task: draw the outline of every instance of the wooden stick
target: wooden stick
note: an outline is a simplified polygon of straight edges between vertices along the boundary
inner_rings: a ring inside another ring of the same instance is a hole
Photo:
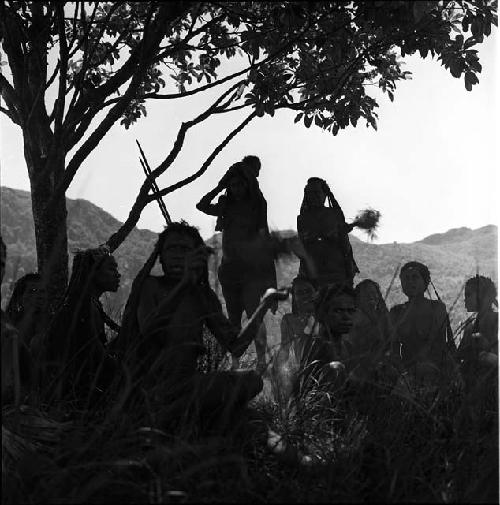
[[[136,142],[140,151],[142,158],[139,159],[145,173],[146,177],[149,181],[154,193],[159,193],[159,188],[155,179],[151,177],[152,171],[150,167],[142,147],[136,138]],[[164,202],[162,197],[156,197],[160,210],[165,219],[167,224],[170,224],[172,221],[170,216],[167,210]]]

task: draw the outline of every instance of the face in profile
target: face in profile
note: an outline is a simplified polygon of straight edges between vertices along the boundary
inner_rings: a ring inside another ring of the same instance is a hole
[[[258,177],[260,172],[261,166],[260,160],[257,158],[253,158],[251,159],[246,161],[246,164],[248,168],[249,173],[253,176],[257,178]]]
[[[112,255],[106,255],[101,261],[95,273],[95,280],[98,290],[102,292],[115,292],[118,290],[120,283],[120,276],[117,263],[115,259]]]
[[[348,333],[353,324],[353,317],[356,310],[353,297],[346,294],[342,294],[335,297],[330,300],[327,311],[327,322],[329,326],[334,333],[341,334]]]
[[[233,177],[229,182],[228,188],[229,192],[234,200],[238,201],[244,199],[247,194],[247,185],[245,181],[242,177]]]
[[[293,289],[294,304],[296,308],[296,312],[300,315],[310,314],[313,312],[314,308],[313,300],[315,295],[315,291],[313,286],[308,282],[296,282]]]
[[[305,189],[305,195],[309,206],[315,208],[323,207],[327,196],[322,184],[318,182],[313,181],[313,182],[308,183]]]
[[[480,303],[477,303],[481,300],[478,300],[479,296],[476,288],[471,286],[465,286],[464,298],[465,306],[467,312],[478,312]]]
[[[184,273],[186,255],[197,248],[196,244],[193,238],[185,234],[174,232],[170,232],[165,238],[160,254],[160,261],[165,275],[170,278],[177,279],[181,279]]]
[[[408,298],[412,298],[419,297],[423,296],[427,287],[425,281],[419,271],[415,268],[411,268],[404,270],[401,274],[400,279],[403,292]]]

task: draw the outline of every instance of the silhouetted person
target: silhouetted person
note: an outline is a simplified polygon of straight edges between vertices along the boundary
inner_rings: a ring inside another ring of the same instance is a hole
[[[272,378],[271,382],[274,398],[284,404],[291,395],[292,380],[293,374],[297,372],[305,343],[312,337],[304,332],[313,319],[315,290],[311,283],[303,278],[297,277],[293,280],[291,292],[292,298],[291,304],[292,312],[284,315],[280,323],[281,343],[272,363]]]
[[[276,275],[273,254],[267,246],[267,239],[269,235],[267,220],[267,204],[259,188],[256,176],[260,168],[260,162],[256,156],[247,156],[244,161],[232,165],[216,187],[204,196],[197,205],[198,209],[207,214],[217,216],[216,231],[222,231],[222,258],[218,273],[229,319],[236,327],[240,327],[243,311],[249,317],[255,310],[259,303],[261,297],[268,288],[276,286]],[[265,324],[261,321],[255,344],[259,370],[265,369],[266,337]],[[224,189],[226,194],[219,196],[217,203],[210,203]],[[234,365],[238,364],[236,359]]]
[[[40,330],[46,327],[48,315],[46,313],[45,308],[46,288],[39,273],[28,273],[16,281],[9,303],[6,309],[7,314],[12,322],[23,336],[23,340],[29,348],[32,341]]]
[[[53,318],[46,333],[39,345],[40,352],[43,362],[40,379],[43,397],[50,399],[58,399],[76,400],[79,404],[87,402],[93,403],[108,386],[115,372],[115,364],[106,351],[106,338],[105,325],[118,332],[119,327],[105,312],[99,299],[104,292],[116,292],[119,286],[120,276],[115,259],[105,246],[94,249],[89,249],[77,252],[74,257],[71,277],[62,301]]]
[[[27,347],[23,341],[22,336],[12,323],[5,312],[0,310],[1,366],[2,404],[14,403],[19,404],[31,387],[32,373],[32,362]],[[2,237],[0,235],[0,282],[3,280],[5,273],[7,249]]]
[[[358,380],[372,380],[375,370],[383,359],[385,352],[389,350],[388,310],[380,290],[379,284],[369,278],[357,284],[354,291],[356,298],[356,311],[353,318],[353,326],[344,341],[349,356],[348,367],[351,372]]]
[[[467,321],[463,330],[463,336],[460,342],[457,355],[460,362],[462,375],[465,381],[466,388],[469,392],[483,383],[483,379],[491,376],[491,383],[497,382],[498,366],[498,312],[493,310],[493,306],[498,306],[496,286],[490,278],[478,275],[467,280],[465,287],[465,306],[467,311],[474,313]]]
[[[299,275],[308,279],[317,287],[321,287],[331,283],[342,284],[352,288],[354,275],[359,271],[353,257],[352,249],[349,241],[348,234],[353,228],[355,224],[347,224],[341,208],[325,180],[313,176],[308,181],[304,189],[304,195],[297,221],[298,235],[311,261],[300,260]],[[325,201],[329,203],[325,207]]]
[[[300,367],[299,376],[294,389],[296,394],[300,388],[300,384],[311,383],[320,385],[324,384],[335,389],[343,385],[346,379],[344,363],[347,355],[343,339],[352,327],[354,314],[356,310],[354,291],[344,284],[337,285],[331,284],[320,289],[315,302],[314,318],[315,322],[310,331],[310,337],[305,343],[300,361]]]
[[[429,269],[422,263],[413,261],[407,263],[401,268],[400,277],[403,292],[408,298],[407,303],[396,305],[390,310],[391,338],[393,353],[401,359],[402,371],[408,374],[409,378],[417,383],[446,384],[451,376],[456,372],[456,366],[449,348],[449,321],[445,305],[440,300],[432,300],[424,296],[431,279]]]
[[[116,343],[140,388],[135,391],[143,391],[148,404],[152,407],[158,423],[162,425],[172,420],[197,423],[199,419],[210,420],[223,418],[228,422],[232,414],[262,390],[262,379],[254,371],[217,372],[202,373],[197,370],[198,357],[205,352],[202,339],[203,325],[206,325],[224,349],[240,357],[254,337],[263,313],[278,298],[272,293],[265,298],[262,304],[238,337],[238,329],[222,314],[222,306],[208,282],[207,256],[209,252],[197,230],[183,222],[170,224],[160,235],[153,252],[136,278],[125,310],[121,332]],[[164,274],[158,277],[149,275],[158,257]],[[141,403],[140,392],[133,400]]]

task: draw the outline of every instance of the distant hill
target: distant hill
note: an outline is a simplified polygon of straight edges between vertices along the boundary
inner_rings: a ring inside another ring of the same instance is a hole
[[[429,266],[433,281],[441,297],[449,308],[456,302],[451,319],[455,323],[464,315],[462,287],[465,279],[475,274],[477,265],[481,274],[492,277],[497,283],[497,261],[498,231],[496,226],[490,225],[475,230],[459,228],[431,235],[417,242],[404,244],[371,244],[350,236],[355,258],[361,272],[356,280],[370,278],[379,282],[383,293],[387,291],[399,265],[410,260],[421,261]],[[29,192],[1,187],[1,231],[8,248],[6,282],[2,287],[2,300],[8,294],[9,283],[27,272],[36,270],[35,238]],[[94,247],[102,243],[122,224],[104,210],[85,200],[68,200],[68,234],[70,251],[80,248]],[[118,313],[128,294],[132,280],[152,250],[157,234],[147,230],[135,229],[115,253],[122,276],[122,286],[117,294],[109,297],[107,304],[113,312]],[[294,256],[277,261],[278,285],[289,287],[298,270],[298,261]],[[215,262],[220,260],[221,235],[217,233],[206,242],[218,251],[211,261],[210,277],[218,293]],[[389,306],[404,300],[397,277],[388,295],[387,302]],[[281,313],[289,311],[289,304],[285,303],[280,308]],[[294,234],[293,229],[280,232],[286,235]],[[276,330],[277,318],[272,326]]]

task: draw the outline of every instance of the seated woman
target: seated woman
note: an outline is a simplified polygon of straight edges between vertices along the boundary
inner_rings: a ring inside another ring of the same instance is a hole
[[[28,273],[16,281],[6,312],[11,321],[21,334],[25,343],[29,347],[34,337],[35,339],[39,328],[47,327],[44,321],[48,316],[44,310],[45,303],[46,290],[39,273]]]
[[[349,241],[348,234],[353,228],[355,224],[347,225],[341,208],[335,199],[328,185],[323,179],[313,177],[308,180],[304,190],[304,196],[297,222],[298,235],[311,261],[300,260],[299,275],[308,279],[318,288],[331,283],[342,283],[352,288],[354,275],[359,271],[353,257],[352,249]],[[323,204],[328,198],[328,208]]]
[[[379,286],[374,280],[366,279],[357,284],[355,288],[356,304],[356,312],[353,318],[353,326],[344,341],[349,357],[346,364],[351,373],[352,378],[366,381],[374,378],[375,370],[383,360],[385,353],[389,350],[388,311]]]
[[[457,356],[461,364],[461,370],[465,380],[466,386],[470,387],[484,372],[498,367],[498,312],[493,310],[494,305],[498,307],[496,286],[490,278],[478,275],[467,280],[465,287],[465,306],[467,311],[474,313],[472,317],[468,319],[463,330],[463,336],[460,342]]]
[[[406,263],[401,269],[400,278],[403,292],[408,298],[408,302],[394,306],[389,312],[392,351],[394,355],[400,358],[401,370],[407,373],[413,381],[431,383],[446,383],[451,376],[456,372],[456,366],[449,349],[449,341],[452,337],[449,333],[449,320],[445,305],[440,300],[432,300],[425,297],[425,292],[431,280],[429,269],[422,263],[414,261]]]
[[[267,204],[258,186],[256,178],[258,157],[249,161],[237,163],[231,166],[216,188],[205,195],[197,205],[198,210],[217,217],[216,231],[222,231],[222,258],[218,273],[229,319],[235,327],[240,328],[243,311],[248,317],[255,312],[261,297],[267,289],[276,287],[276,275],[274,261],[271,251],[266,245],[266,239],[269,235],[267,220]],[[262,370],[266,368],[266,329],[262,319],[259,323],[259,330],[255,340],[258,368]],[[210,203],[224,189],[226,193],[219,197],[217,203]],[[236,358],[233,366],[237,365]]]
[[[207,258],[209,250],[205,245],[197,229],[183,222],[170,224],[160,235],[154,251],[134,281],[131,293],[124,313],[122,328],[116,342],[140,387],[135,392],[143,391],[148,405],[152,406],[160,425],[165,425],[168,420],[196,422],[201,417],[206,420],[212,417],[220,419],[222,414],[229,414],[243,406],[262,389],[262,378],[252,371],[200,373],[197,368],[198,357],[204,352],[202,336],[204,323],[222,346],[237,357],[241,356],[254,337],[263,314],[276,299],[288,296],[275,291],[267,294],[238,337],[238,329],[223,315],[221,304],[208,282]],[[159,277],[150,276],[150,272],[158,257],[164,274]],[[140,394],[136,394],[134,400],[141,402]]]
[[[105,324],[116,332],[120,328],[106,314],[99,299],[103,293],[117,291],[120,281],[120,276],[115,258],[110,254],[106,246],[77,252],[74,257],[71,277],[62,301],[53,318],[46,333],[40,342],[34,342],[34,354],[40,353],[44,367],[41,371],[40,384],[42,391],[42,397],[49,399],[73,399],[78,402],[96,399],[109,384],[113,377],[115,369],[114,363],[106,350],[106,341]]]

